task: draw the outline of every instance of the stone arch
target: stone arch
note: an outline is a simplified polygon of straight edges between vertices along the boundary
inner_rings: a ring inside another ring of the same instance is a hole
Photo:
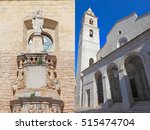
[[[147,78],[144,67],[144,60],[140,54],[132,53],[131,52],[129,56],[128,54],[124,60],[124,67],[126,71],[129,81],[132,93],[132,96],[135,102],[136,101],[149,100],[150,96],[150,93],[149,86]]]
[[[43,31],[41,34],[40,38],[42,39],[43,48],[44,50],[42,51],[47,52],[52,49],[53,45],[53,37],[48,33]],[[33,32],[28,39],[28,45],[27,43],[28,49],[30,52],[30,48],[32,45],[34,37],[35,36]]]
[[[44,17],[43,29],[43,33],[47,35],[47,36],[52,35],[49,33],[53,32],[53,36],[51,36],[51,38],[54,44],[54,48],[56,52],[57,51],[59,50],[59,30],[58,21],[51,19],[50,19],[46,17]],[[23,27],[23,35],[24,33],[23,38],[23,43],[28,43],[28,40],[32,35],[34,31],[32,27],[32,16],[29,16],[23,19],[24,22]],[[25,46],[28,44],[23,45]]]
[[[55,30],[56,27],[58,23],[57,21],[44,17],[44,19],[43,28],[47,28],[50,29]],[[24,23],[27,30],[33,29],[32,26],[32,17],[26,17],[28,18],[24,18]]]
[[[125,70],[125,66],[124,63],[126,58],[132,55],[135,55],[140,57],[143,63],[145,61],[143,56],[141,55],[137,52],[131,52],[127,54],[126,54],[122,59],[120,63],[120,68],[119,66],[120,70]],[[127,74],[125,73],[124,73],[125,75]],[[122,71],[125,72],[127,71]]]
[[[107,68],[107,73],[110,85],[111,94],[113,102],[122,102],[122,97],[120,85],[119,79],[118,68],[116,64],[114,63],[110,64]]]
[[[98,70],[95,74],[96,85],[97,89],[97,93],[98,105],[99,105],[104,102],[103,91],[103,85],[102,78],[102,74],[100,70]]]
[[[44,35],[50,38],[52,41],[53,43],[53,37],[48,33],[43,31],[41,34],[42,35]],[[28,39],[28,44],[29,42],[29,41],[34,35],[34,33],[32,33]]]

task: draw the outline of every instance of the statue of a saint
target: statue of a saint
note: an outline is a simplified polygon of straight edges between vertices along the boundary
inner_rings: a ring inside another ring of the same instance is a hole
[[[25,87],[24,78],[24,74],[23,61],[21,60],[19,60],[17,74],[17,80],[16,78],[15,83],[12,84],[12,88],[14,95],[16,91],[19,90],[23,89]]]
[[[60,85],[57,78],[57,73],[55,72],[56,71],[50,68],[48,70],[48,74],[47,75],[48,81],[47,88],[55,90],[59,93],[57,94],[60,94]]]
[[[33,14],[32,20],[32,24],[34,31],[34,33],[39,34],[43,33],[42,32],[43,27],[44,19],[42,15],[42,11],[40,10],[36,10],[38,11],[34,11]]]

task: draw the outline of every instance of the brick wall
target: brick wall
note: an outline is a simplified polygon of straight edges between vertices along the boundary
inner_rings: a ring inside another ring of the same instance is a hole
[[[11,84],[15,81],[16,77],[17,65],[16,59],[17,55],[20,51],[26,51],[26,47],[27,43],[25,43],[25,39],[26,35],[24,32],[24,21],[27,17],[32,18],[32,12],[39,9],[43,11],[43,15],[47,18],[52,19],[58,21],[58,32],[57,37],[59,45],[57,45],[59,49],[54,51],[57,57],[57,70],[58,78],[60,82],[61,86],[61,97],[65,104],[64,108],[64,112],[74,112],[74,100],[75,96],[74,91],[75,86],[74,67],[74,0],[53,0],[49,1],[45,0],[41,1],[36,1],[32,0],[28,1],[13,1],[0,1],[0,27],[1,25],[0,34],[0,45],[1,43],[0,50],[0,112],[10,112],[9,101],[13,99],[13,94],[11,88]],[[69,18],[69,23],[68,21]]]

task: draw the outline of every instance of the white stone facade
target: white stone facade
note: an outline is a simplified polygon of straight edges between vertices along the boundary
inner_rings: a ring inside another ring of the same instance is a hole
[[[108,111],[113,112],[150,112],[149,105],[150,107],[150,14],[146,14],[137,18],[135,13],[123,19],[116,23],[116,24],[110,32],[107,37],[107,41],[103,48],[98,51],[97,56],[98,58],[96,63],[82,71],[82,84],[79,89],[83,92],[81,94],[80,106],[77,107],[76,111],[83,111],[87,112],[87,111],[91,112],[95,111],[100,112],[104,112]],[[80,56],[84,59],[85,57]]]

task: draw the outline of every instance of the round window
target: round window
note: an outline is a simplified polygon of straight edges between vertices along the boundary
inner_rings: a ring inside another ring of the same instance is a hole
[[[123,37],[119,39],[120,46],[122,46],[128,42],[128,41],[127,37]]]

